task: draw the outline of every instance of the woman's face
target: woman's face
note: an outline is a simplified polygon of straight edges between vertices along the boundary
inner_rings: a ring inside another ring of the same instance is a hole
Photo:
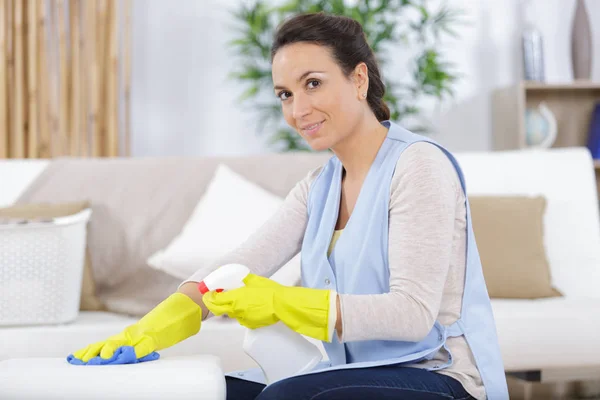
[[[353,128],[357,126],[364,112],[366,101],[360,99],[359,95],[366,91],[368,85],[366,67],[363,63],[364,74],[356,74],[360,79],[356,79],[355,73],[350,79],[346,77],[331,55],[328,48],[310,43],[294,43],[279,49],[273,59],[272,71],[275,93],[281,100],[283,114],[287,123],[297,131],[313,149],[318,151],[331,148],[352,133]]]

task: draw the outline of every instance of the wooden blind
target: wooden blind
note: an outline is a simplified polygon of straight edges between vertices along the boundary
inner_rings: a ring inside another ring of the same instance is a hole
[[[50,158],[60,156],[101,157],[126,156],[130,154],[129,124],[131,29],[131,0],[0,0],[0,158]]]

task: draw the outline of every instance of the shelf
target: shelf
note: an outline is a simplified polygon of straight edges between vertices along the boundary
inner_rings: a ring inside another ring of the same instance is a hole
[[[557,137],[552,147],[562,147],[585,146],[588,140],[590,121],[595,109],[600,102],[600,82],[584,81],[579,80],[570,83],[560,84],[549,84],[541,82],[521,81],[514,85],[494,90],[492,101],[493,146],[495,150],[526,148],[526,122],[525,118],[527,110],[539,108],[540,104],[545,104],[553,114],[557,122]],[[596,171],[600,172],[600,166],[596,166]]]
[[[545,83],[529,81],[522,81],[521,84],[522,87],[527,90],[594,90],[600,90],[600,82],[582,80],[580,81],[574,81],[570,83]]]

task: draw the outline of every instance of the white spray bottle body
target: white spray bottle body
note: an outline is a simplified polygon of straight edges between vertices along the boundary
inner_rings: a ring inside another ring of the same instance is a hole
[[[267,383],[269,384],[282,379],[312,370],[322,360],[322,354],[318,347],[313,344],[301,335],[287,327],[283,322],[279,321],[275,324],[255,329],[247,329],[243,345],[244,351],[259,365],[263,372]],[[231,290],[244,286],[243,280],[250,272],[248,268],[241,264],[228,264],[219,268],[207,276],[199,285],[199,290],[204,293],[210,290],[221,291]]]

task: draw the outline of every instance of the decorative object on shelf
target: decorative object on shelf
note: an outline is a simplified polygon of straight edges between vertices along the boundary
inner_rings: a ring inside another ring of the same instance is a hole
[[[525,133],[527,146],[531,148],[550,148],[555,142],[557,135],[557,123],[556,118],[545,102],[541,102],[537,108],[529,108],[526,110],[525,121]]]
[[[573,78],[577,80],[589,80],[591,77],[592,53],[592,44],[591,31],[588,13],[585,4],[585,0],[577,0],[576,7],[572,24],[571,35],[571,58],[573,74]]]
[[[524,71],[524,79],[530,81],[535,81],[544,82],[545,80],[544,60],[543,47],[543,39],[539,30],[532,26],[528,26],[524,31],[522,35],[522,39]]]
[[[600,160],[600,102],[595,105],[590,121],[590,125],[588,137],[588,142],[587,146],[595,160]]]
[[[410,130],[420,133],[427,131],[427,121],[417,124],[422,116],[420,103],[426,99],[442,100],[453,96],[455,83],[460,77],[455,65],[444,57],[444,43],[448,38],[457,37],[456,28],[463,23],[464,11],[448,5],[449,1],[436,2],[433,6],[425,0],[344,1],[340,0],[290,0],[275,2],[263,0],[244,1],[233,11],[239,33],[230,44],[239,61],[231,64],[235,67],[231,77],[246,87],[239,100],[252,106],[258,115],[257,132],[269,132],[271,144],[281,151],[311,151],[297,133],[283,123],[280,101],[273,95],[270,59],[271,40],[275,29],[282,21],[294,14],[306,12],[323,12],[351,17],[361,23],[370,44],[384,72],[390,55],[390,51],[402,51],[414,44],[416,52],[410,59],[406,70],[390,71],[393,76],[407,76],[407,81],[395,82],[385,78],[386,92],[384,98],[391,111],[391,120],[404,123]]]
[[[523,0],[521,3],[521,13],[524,17],[523,24],[523,28],[521,40],[522,50],[524,79],[528,81],[532,81],[545,82],[545,77],[543,42],[543,38],[540,31],[536,27],[531,18],[531,14],[527,9],[529,0]]]

